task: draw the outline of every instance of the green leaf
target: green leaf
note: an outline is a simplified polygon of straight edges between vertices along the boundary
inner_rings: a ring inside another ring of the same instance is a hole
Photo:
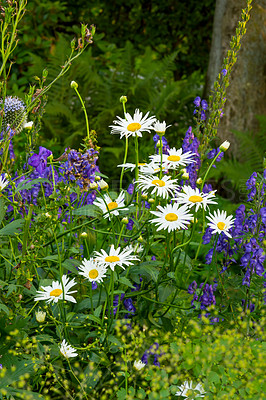
[[[112,335],[108,335],[108,341],[111,343],[115,344],[117,346],[122,348],[123,347],[124,347],[122,343],[114,336]]]
[[[216,384],[220,382],[220,378],[218,374],[216,372],[212,371],[210,371],[210,373],[208,375],[208,380],[211,382]]]
[[[133,289],[135,289],[135,288],[132,284],[128,278],[124,277],[120,277],[118,281],[123,284],[124,284],[129,287]]]
[[[14,221],[13,221],[0,230],[0,236],[14,235],[18,233],[20,233],[22,232],[18,230],[21,229],[25,221],[24,219],[19,219]]]
[[[6,212],[5,207],[5,201],[3,197],[0,197],[0,225],[2,222]]]
[[[159,271],[155,266],[162,267],[163,263],[159,261],[149,261],[140,264],[137,266],[132,267],[130,270],[131,273],[137,273],[141,275],[146,275],[150,276],[153,280],[155,282],[156,282],[158,277]]]
[[[52,184],[48,179],[44,178],[40,178],[27,182],[25,185],[23,181],[19,183],[17,187],[16,188],[15,193],[19,192],[21,190],[29,189],[33,187],[36,184],[43,182],[49,183],[51,186]]]
[[[102,213],[98,207],[92,204],[88,204],[90,205],[83,206],[77,209],[73,210],[73,215],[81,215],[95,217],[99,217],[103,214]]]
[[[102,321],[99,319],[101,318],[99,318],[94,315],[90,315],[92,314],[88,315],[88,319],[89,319],[95,322],[101,326],[102,325]]]
[[[8,316],[9,314],[9,310],[7,306],[2,303],[0,303],[0,310],[3,310]]]

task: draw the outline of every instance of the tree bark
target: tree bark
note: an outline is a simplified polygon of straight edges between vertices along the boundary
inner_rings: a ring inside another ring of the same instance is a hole
[[[219,141],[228,140],[232,143],[231,149],[236,155],[238,147],[236,138],[232,135],[234,130],[244,132],[248,131],[256,133],[258,129],[258,122],[256,115],[266,115],[266,0],[255,0],[252,4],[251,17],[247,25],[247,32],[243,39],[240,51],[230,79],[230,84],[227,90],[227,99],[225,107],[224,117],[222,118],[218,132]],[[214,81],[222,68],[222,61],[229,47],[231,36],[235,35],[235,30],[241,15],[241,11],[246,5],[245,0],[217,0],[214,22],[212,45],[210,56],[206,89],[209,94]]]

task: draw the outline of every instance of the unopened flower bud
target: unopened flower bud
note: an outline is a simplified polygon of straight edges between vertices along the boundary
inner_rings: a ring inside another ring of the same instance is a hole
[[[78,83],[74,81],[71,81],[71,85],[70,83],[71,88],[76,89],[78,88]]]
[[[186,172],[182,174],[182,178],[186,180],[190,179],[189,178],[189,174]]]
[[[29,122],[24,123],[23,128],[29,130],[30,131],[33,127],[33,121],[29,121]]]
[[[128,224],[129,221],[127,217],[124,217],[122,220],[123,225],[124,224]]]
[[[122,103],[126,103],[127,101],[127,96],[121,96],[120,99],[121,104]]]
[[[148,196],[147,195],[146,193],[142,193],[141,196],[143,200],[146,200]]]
[[[224,152],[230,147],[230,142],[228,141],[224,141],[219,147],[220,150]]]
[[[141,243],[142,241],[143,243],[143,237],[141,236],[139,236],[137,240],[137,241]]]
[[[41,323],[45,321],[46,314],[47,313],[39,310],[36,312],[35,313],[35,314],[37,322]]]
[[[202,184],[202,178],[198,178],[196,182],[199,186],[200,185]]]
[[[161,144],[159,139],[156,144],[156,147],[159,148],[161,147]]]
[[[95,177],[95,181],[100,181],[101,179],[101,177],[97,175]]]
[[[102,179],[101,179],[98,184],[99,184],[100,188],[100,189],[104,190],[108,190],[109,186],[107,183],[108,182],[106,182]]]
[[[52,218],[50,214],[48,212],[44,214],[46,215],[45,216],[50,219],[51,218]]]
[[[98,188],[98,184],[95,182],[91,182],[90,185],[90,189],[94,190]]]
[[[82,238],[87,238],[88,235],[87,232],[82,232],[81,235]]]
[[[149,198],[148,201],[148,203],[153,204],[155,201],[155,199],[151,198]]]

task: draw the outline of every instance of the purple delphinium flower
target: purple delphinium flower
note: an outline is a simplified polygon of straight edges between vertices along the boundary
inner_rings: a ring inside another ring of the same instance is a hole
[[[198,171],[201,165],[200,156],[198,150],[200,142],[199,141],[194,135],[192,131],[192,127],[189,127],[185,135],[182,146],[183,152],[186,152],[190,151],[196,155],[194,155],[195,163],[190,164],[186,166],[186,169],[189,175],[189,179],[188,183],[194,190],[196,187],[197,175],[197,171]]]
[[[153,365],[158,366],[160,366],[158,359],[162,354],[163,353],[158,352],[159,348],[159,343],[156,342],[152,345],[151,345],[149,349],[145,351],[141,359],[141,361],[147,365],[150,357],[152,357],[153,361]]]
[[[206,111],[208,108],[208,104],[206,100],[202,100],[201,103],[201,105],[202,109]]]
[[[28,160],[28,163],[29,165],[34,167],[41,177],[43,177],[47,166],[47,159],[52,153],[51,151],[41,146],[39,148],[39,152],[37,155],[36,153],[31,156]]]
[[[164,135],[163,137],[162,135],[162,150],[163,154],[168,154],[168,150],[170,150],[170,148],[168,144],[167,140]],[[155,151],[157,155],[159,152],[159,148],[158,150],[157,144],[160,139],[160,136],[157,134],[156,133],[153,137]]]
[[[134,190],[134,184],[132,183],[130,183],[128,187],[127,191],[131,196],[133,194]]]
[[[194,100],[193,102],[196,107],[200,107],[201,99],[198,95]]]
[[[223,69],[221,72],[223,76],[226,76],[227,73],[227,69]]]

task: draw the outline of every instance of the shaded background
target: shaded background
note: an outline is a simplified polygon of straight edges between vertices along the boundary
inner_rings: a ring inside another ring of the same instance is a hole
[[[194,0],[187,2],[170,0],[166,1],[88,1],[44,1],[30,0],[20,27],[20,42],[15,54],[15,61],[9,83],[9,93],[23,98],[29,84],[36,84],[35,76],[41,76],[43,68],[47,68],[49,72],[47,82],[51,81],[57,74],[70,51],[70,41],[80,33],[80,23],[95,24],[97,28],[94,43],[73,65],[69,73],[52,88],[49,94],[38,143],[52,149],[56,157],[63,153],[64,147],[78,148],[86,132],[83,112],[74,92],[70,87],[71,80],[78,82],[80,92],[85,102],[90,122],[90,128],[96,130],[101,153],[99,162],[101,170],[116,180],[116,166],[121,160],[123,152],[123,143],[117,135],[110,135],[110,126],[117,115],[123,116],[122,109],[119,99],[122,94],[128,97],[127,110],[133,113],[136,107],[145,113],[149,111],[172,126],[167,131],[167,138],[171,147],[180,147],[188,126],[193,124],[193,99],[198,95],[206,98],[217,75],[230,41],[245,4],[245,0],[207,0],[200,2]],[[253,3],[251,19],[247,26],[248,32],[232,78],[228,104],[219,134],[222,140],[227,139],[233,142],[231,157],[220,169],[213,171],[213,178],[222,180],[232,169],[235,174],[231,186],[241,191],[239,184],[256,169],[262,169],[262,161],[265,150],[265,117],[256,118],[256,114],[265,115],[265,19],[265,0]],[[146,161],[153,144],[150,136],[146,135],[141,142],[141,158]],[[251,90],[254,86],[251,76],[256,77],[256,84],[260,89],[260,95]],[[239,129],[238,139],[232,133]]]

